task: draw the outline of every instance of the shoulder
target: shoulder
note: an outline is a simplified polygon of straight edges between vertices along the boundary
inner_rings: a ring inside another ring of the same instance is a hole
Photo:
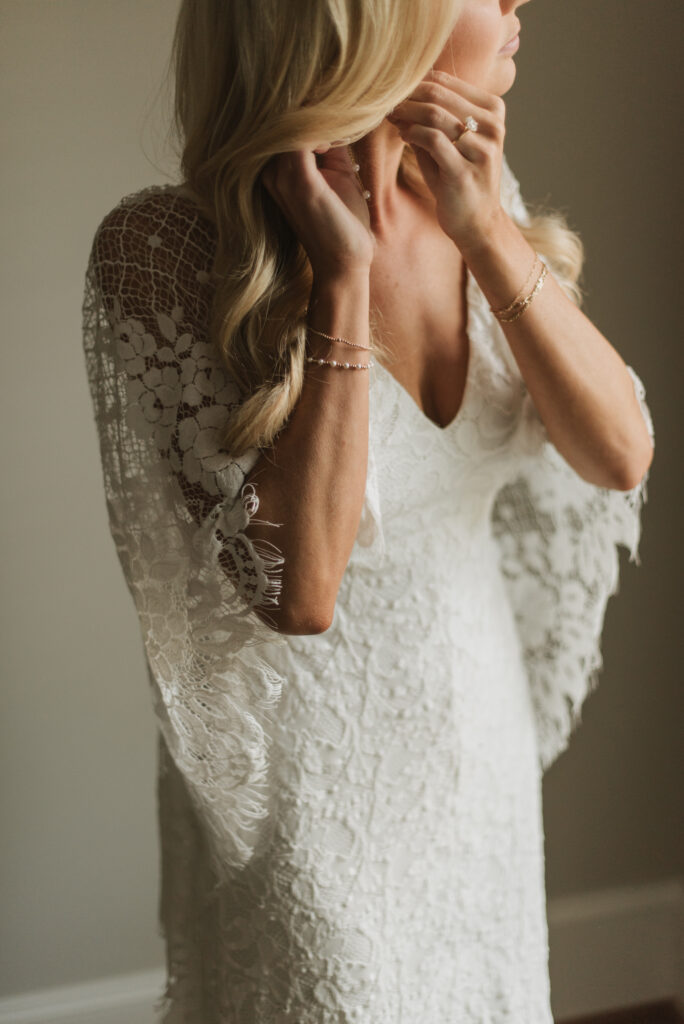
[[[113,308],[115,298],[121,310],[141,318],[144,311],[157,306],[165,312],[180,306],[197,317],[206,318],[212,284],[212,275],[216,245],[216,230],[190,194],[180,185],[152,185],[122,197],[103,217],[94,234],[87,273],[92,288]]]
[[[96,262],[114,259],[136,262],[145,261],[153,250],[160,259],[167,252],[177,259],[179,255],[192,262],[211,251],[215,243],[215,228],[202,212],[190,192],[182,185],[165,184],[148,186],[122,197],[102,218],[96,229],[93,240],[92,253]]]
[[[123,196],[103,217],[98,230],[103,227],[112,227],[130,222],[151,222],[169,216],[183,216],[192,219],[200,216],[200,211],[190,192],[184,186],[168,183],[150,185]]]

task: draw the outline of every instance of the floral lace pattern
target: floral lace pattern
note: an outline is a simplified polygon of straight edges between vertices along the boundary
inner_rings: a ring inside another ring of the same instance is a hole
[[[254,545],[243,531],[259,512],[258,492],[244,481],[259,452],[236,459],[221,450],[217,437],[239,395],[206,341],[213,233],[181,188],[161,185],[127,197],[104,219],[94,238],[84,301],[84,347],[99,439],[110,528],[139,618],[159,732],[159,815],[162,861],[160,918],[167,947],[168,984],[158,1009],[165,1024],[409,1024],[550,1024],[540,774],[564,748],[600,665],[599,643],[606,601],[617,585],[617,543],[636,554],[645,481],[631,493],[607,491],[582,482],[549,442],[500,329],[472,275],[468,281],[470,360],[462,408],[446,430],[431,422],[384,366],[370,372],[369,469],[361,521],[329,630],[315,636],[282,636],[259,618],[277,604],[284,557],[275,545]],[[505,206],[519,219],[526,215],[516,182],[506,164],[502,190]],[[645,419],[653,430],[641,383],[631,370]]]
[[[266,613],[278,600],[282,555],[273,547],[254,544],[243,532],[259,508],[254,488],[242,482],[259,455],[255,450],[236,460],[217,449],[218,432],[238,397],[213,355],[202,331],[209,314],[208,281],[213,240],[210,226],[198,219],[194,207],[171,190],[152,188],[120,204],[98,229],[87,274],[84,313],[85,356],[98,429],[110,528],[139,617],[160,728],[201,810],[213,847],[217,868],[222,874],[246,862],[253,853],[253,834],[265,812],[266,758],[265,730],[281,692],[281,679],[259,655],[259,646],[286,642],[255,614],[255,607]]]
[[[618,543],[628,548],[630,560],[637,563],[641,524],[641,509],[647,497],[648,473],[632,491],[624,492],[589,485],[568,465],[551,442],[528,394],[521,411],[517,450],[527,454],[519,477],[500,490],[493,511],[493,530],[500,548],[500,564],[518,626],[534,707],[541,768],[547,769],[567,746],[571,733],[581,720],[582,703],[597,683],[602,661],[600,642],[607,601],[618,589],[619,578]],[[521,225],[530,221],[517,181],[506,164],[502,186],[504,206]],[[628,368],[651,441],[655,441],[653,420],[646,402],[644,385],[632,367]],[[512,370],[514,361],[499,325],[490,317],[490,326]]]

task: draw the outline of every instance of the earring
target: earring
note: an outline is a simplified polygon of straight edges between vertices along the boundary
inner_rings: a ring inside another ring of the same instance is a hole
[[[366,189],[359,175],[360,166],[357,161],[351,145],[347,145],[347,149],[352,163],[353,170],[356,176],[357,181],[361,189],[363,197],[367,203],[371,196],[370,191]]]

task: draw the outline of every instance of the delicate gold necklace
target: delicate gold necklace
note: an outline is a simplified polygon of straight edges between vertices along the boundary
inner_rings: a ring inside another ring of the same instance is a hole
[[[359,175],[360,165],[358,163],[351,145],[347,145],[348,150],[352,164],[352,167],[364,198],[367,202],[371,197],[371,192],[366,189]]]

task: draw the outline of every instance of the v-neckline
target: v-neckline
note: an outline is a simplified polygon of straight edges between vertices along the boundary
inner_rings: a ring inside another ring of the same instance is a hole
[[[413,397],[388,368],[375,357],[375,364],[394,384],[417,413],[419,417],[441,434],[446,434],[461,420],[464,408],[468,399],[472,384],[473,356],[473,333],[471,329],[472,296],[471,290],[475,280],[466,266],[465,270],[466,282],[464,293],[466,308],[466,326],[465,331],[467,342],[467,354],[466,373],[463,392],[459,407],[455,415],[445,426],[441,426],[425,413],[420,407]]]

